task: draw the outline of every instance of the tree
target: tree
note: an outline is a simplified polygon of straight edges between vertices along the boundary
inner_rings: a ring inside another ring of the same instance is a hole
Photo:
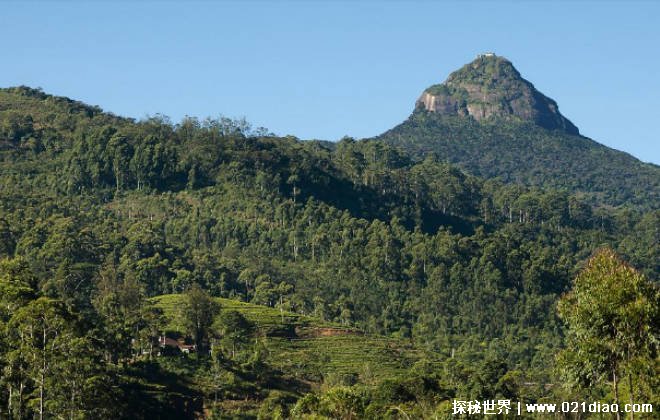
[[[9,417],[22,418],[24,408],[23,397],[27,379],[25,372],[25,364],[15,357],[11,357],[14,341],[7,339],[7,323],[18,310],[34,299],[35,292],[30,286],[32,276],[25,262],[19,258],[11,260],[0,260],[0,383],[6,391],[5,395],[0,394],[0,407],[2,406],[2,402],[6,401],[6,411],[0,408],[0,415],[6,412]],[[20,356],[14,352],[13,356]]]
[[[0,257],[5,256],[9,256],[13,255],[15,244],[13,236],[8,222],[0,217]]]
[[[193,337],[198,353],[203,354],[206,350],[209,332],[216,316],[220,310],[220,305],[204,290],[199,285],[195,284],[185,293],[184,300],[181,309],[181,315],[183,323],[188,333]]]
[[[34,131],[32,115],[22,115],[18,112],[12,111],[4,114],[0,119],[0,138],[14,142],[18,142],[32,134]]]
[[[331,418],[346,420],[351,420],[361,418],[364,412],[366,403],[362,395],[354,389],[346,387],[336,387],[330,389],[321,397],[319,410],[320,414],[327,416]]]
[[[568,324],[567,347],[558,358],[564,374],[574,385],[588,387],[598,384],[604,379],[610,380],[615,404],[619,402],[619,380],[625,376],[627,380],[629,397],[632,403],[636,394],[635,381],[640,382],[654,373],[645,371],[639,367],[651,367],[657,355],[660,323],[660,293],[657,286],[624,262],[611,249],[603,249],[595,254],[575,279],[572,290],[560,299],[558,308],[560,317]]]
[[[53,380],[53,374],[68,346],[77,344],[72,341],[72,336],[68,327],[71,321],[71,317],[62,302],[42,297],[19,309],[14,315],[7,326],[13,348],[9,355],[12,365],[20,366],[24,372],[20,377],[27,377],[34,386],[36,391],[29,395],[28,407],[34,410],[40,420],[48,415],[47,408],[52,389],[58,382]]]
[[[236,348],[246,343],[249,339],[254,330],[254,325],[239,312],[233,310],[229,311],[223,312],[220,317],[217,324],[217,328],[221,336],[221,345],[227,350],[231,350],[231,357],[234,358],[236,354]]]
[[[106,151],[106,157],[111,163],[113,173],[115,177],[115,183],[116,191],[119,192],[126,183],[130,163],[133,152],[132,148],[126,137],[119,134],[117,134],[112,137],[108,143]]]
[[[174,170],[175,161],[174,150],[168,145],[166,141],[153,135],[149,135],[136,146],[130,165],[131,170],[135,176],[138,191],[144,186],[153,187],[168,180]]]
[[[92,300],[95,309],[102,319],[101,333],[105,344],[106,360],[115,363],[130,356],[136,356],[130,352],[132,344],[137,355],[151,346],[152,339],[158,335],[158,328],[160,323],[152,305],[146,300],[143,288],[130,273],[122,275],[118,270],[113,260],[109,259],[99,270],[95,294]]]
[[[9,405],[13,406],[10,411],[18,418],[36,417],[40,419],[53,417],[74,419],[92,417],[104,418],[116,416],[118,408],[112,394],[117,392],[112,389],[114,384],[101,361],[101,355],[90,337],[80,334],[77,316],[68,311],[63,301],[41,297],[28,303],[16,311],[7,325],[7,333],[10,343],[5,374],[10,390]]]

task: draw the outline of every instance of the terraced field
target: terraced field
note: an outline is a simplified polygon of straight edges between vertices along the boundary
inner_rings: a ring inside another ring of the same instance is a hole
[[[427,360],[434,360],[433,355],[425,354],[407,341],[379,336],[367,335],[358,330],[327,322],[311,317],[289,312],[282,312],[276,308],[246,303],[234,300],[217,298],[223,311],[236,310],[256,325],[258,339],[262,340],[267,352],[267,362],[273,367],[288,375],[313,383],[319,383],[329,376],[354,377],[366,382],[404,375],[418,361],[425,356]],[[162,309],[169,322],[167,329],[180,332],[182,328],[177,323],[176,314],[182,295],[163,295],[153,299],[156,305]]]

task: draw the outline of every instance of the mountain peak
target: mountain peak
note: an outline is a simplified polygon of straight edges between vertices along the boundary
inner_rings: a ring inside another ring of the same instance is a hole
[[[542,94],[529,81],[525,80],[509,60],[493,53],[485,53],[477,56],[477,58],[451,74],[444,83],[431,86],[424,91],[417,102],[417,108],[442,115],[470,116],[479,121],[495,118],[515,119],[532,122],[546,129],[563,131],[572,134],[579,134],[578,128],[560,113],[556,102]]]

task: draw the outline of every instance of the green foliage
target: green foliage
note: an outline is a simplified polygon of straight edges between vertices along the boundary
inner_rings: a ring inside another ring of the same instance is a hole
[[[210,330],[216,316],[220,310],[219,305],[210,296],[206,291],[202,289],[199,285],[195,284],[185,293],[185,298],[182,303],[180,315],[187,334],[193,337],[197,352],[200,354],[204,354],[207,348]]]
[[[647,388],[645,384],[654,380],[655,373],[653,367],[658,354],[660,315],[660,289],[635,270],[624,263],[610,249],[603,249],[591,258],[576,278],[572,290],[559,301],[559,313],[568,325],[567,346],[559,359],[568,383],[579,388],[591,388],[612,380],[612,396],[618,404],[619,397],[618,382],[624,377],[628,380],[628,392],[631,403],[641,398],[650,399],[651,395],[640,395],[639,390]]]
[[[232,358],[236,356],[236,351],[248,343],[253,335],[254,325],[238,311],[233,310],[222,313],[217,321],[216,328],[221,338],[220,342],[225,352],[230,353]]]
[[[54,416],[72,418],[86,418],[90,416],[106,416],[116,414],[122,407],[114,404],[116,396],[111,388],[114,378],[101,362],[99,349],[94,345],[94,337],[81,333],[79,322],[62,301],[41,297],[35,298],[31,289],[5,264],[0,281],[3,309],[13,309],[4,313],[0,321],[2,344],[0,348],[3,357],[0,366],[0,381],[7,392],[3,399],[3,405],[0,409],[0,414],[9,418],[46,417]]]
[[[497,178],[504,182],[564,190],[584,196],[589,203],[634,207],[645,209],[657,209],[658,191],[660,187],[660,170],[657,165],[643,163],[627,154],[607,148],[587,138],[542,128],[533,123],[500,119],[478,122],[465,117],[443,115],[417,110],[406,121],[374,139],[403,149],[420,160],[429,154],[433,153],[477,176],[488,178]]]
[[[223,359],[240,361],[245,360],[249,352],[256,352],[255,341],[262,346],[266,361],[270,366],[302,380],[322,381],[327,384],[337,380],[344,384],[354,384],[356,378],[369,381],[404,375],[413,364],[426,357],[433,359],[433,355],[416,348],[406,341],[392,338],[365,336],[360,331],[299,314],[284,312],[284,318],[278,309],[225,299],[217,299],[222,310],[213,325],[217,336],[215,349],[221,351]],[[162,309],[166,319],[174,319],[183,299],[182,295],[165,295],[154,298],[155,306]],[[166,330],[183,332],[183,327],[172,322]]]
[[[89,409],[122,417],[194,416],[204,401],[215,411],[257,417],[262,403],[276,389],[261,413],[292,410],[296,399],[325,383],[329,395],[303,396],[309,416],[356,416],[385,418],[403,415],[432,417],[452,395],[545,398],[554,391],[525,383],[549,384],[553,357],[562,346],[564,327],[555,314],[557,298],[567,291],[582,262],[597,248],[608,244],[653,280],[658,273],[658,211],[647,211],[658,178],[653,169],[607,175],[607,182],[649,185],[649,189],[601,188],[606,173],[587,158],[574,187],[559,190],[524,186],[477,178],[431,154],[419,162],[381,141],[304,142],[251,129],[245,121],[188,118],[175,125],[161,116],[135,122],[104,113],[100,109],[26,88],[0,90],[0,121],[4,121],[0,149],[0,363],[3,372],[0,402],[15,401],[17,387],[23,386],[21,413],[31,417],[40,409],[39,384],[48,384],[43,412],[59,414]],[[23,341],[7,328],[35,324],[36,303],[58,326],[58,340],[48,381],[36,377],[33,355],[43,355],[38,343]],[[476,159],[481,129],[496,133],[498,141],[532,141],[530,133],[513,124],[479,126],[439,119],[435,128],[425,123],[425,115],[415,114],[410,122],[416,129],[451,133],[457,126]],[[212,357],[164,356],[157,339],[163,335],[183,341],[193,340],[203,352],[213,345]],[[574,138],[543,131],[548,147],[566,144],[602,161],[628,168],[629,158],[585,149]],[[521,158],[486,148],[490,169],[497,158],[514,177],[524,176],[514,170],[537,158]],[[529,179],[540,185],[571,175],[560,158]],[[627,200],[637,205],[627,209],[592,204]],[[654,385],[649,382],[634,392],[645,396]],[[72,370],[71,384],[61,378],[66,370]],[[63,400],[75,387],[72,404]],[[412,374],[423,379],[404,384]],[[634,369],[649,369],[646,360]]]

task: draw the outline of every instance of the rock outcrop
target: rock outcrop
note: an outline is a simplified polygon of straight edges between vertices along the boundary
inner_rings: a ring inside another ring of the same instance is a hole
[[[494,118],[519,119],[532,122],[547,129],[563,131],[570,134],[579,134],[578,128],[560,113],[556,102],[536,90],[533,84],[523,78],[509,60],[492,54],[484,54],[450,75],[444,83],[427,88],[417,101],[417,110],[424,110],[444,115],[455,115],[473,118],[478,121]]]

